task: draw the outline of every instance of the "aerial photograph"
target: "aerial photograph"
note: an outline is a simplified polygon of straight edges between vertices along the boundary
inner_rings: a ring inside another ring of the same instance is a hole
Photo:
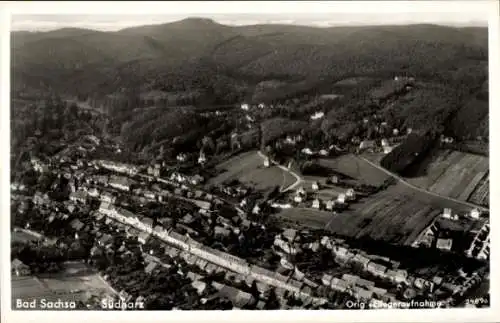
[[[41,310],[340,310],[490,308],[490,225],[488,20],[475,17],[456,19],[457,15],[402,15],[262,14],[194,14],[178,15],[13,15],[10,25],[10,226],[11,307],[12,311]]]

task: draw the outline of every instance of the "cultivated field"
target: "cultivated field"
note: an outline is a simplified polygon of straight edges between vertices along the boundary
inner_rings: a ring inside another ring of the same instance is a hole
[[[22,277],[12,276],[12,308],[15,309],[15,305],[16,299],[21,299],[24,301],[31,301],[35,299],[40,306],[40,300],[44,299],[52,301],[59,299],[63,301],[76,301],[84,299],[89,292],[92,295],[110,295],[114,293],[109,286],[93,271],[87,267],[84,263],[72,262],[66,263],[64,272],[55,274],[45,275],[37,277],[31,276]]]
[[[487,205],[489,198],[489,161],[488,157],[455,151],[446,150],[440,152],[421,163],[418,168],[411,172],[415,175],[407,179],[410,183],[438,194],[482,205]]]
[[[208,185],[217,185],[229,180],[233,180],[236,179],[243,183],[254,187],[257,189],[266,189],[278,186],[287,187],[295,182],[296,180],[293,176],[286,172],[275,166],[265,168],[263,164],[263,159],[258,155],[256,151],[246,152],[232,158],[218,165],[216,168],[222,172],[221,174],[209,180]]]
[[[325,229],[334,233],[350,237],[369,237],[376,240],[382,240],[397,244],[410,245],[426,227],[430,224],[433,219],[441,213],[440,209],[431,206],[414,199],[410,196],[405,194],[398,194],[394,192],[385,192],[380,194],[375,198],[371,198],[367,201],[358,205],[353,205],[351,209],[336,216],[326,224]]]

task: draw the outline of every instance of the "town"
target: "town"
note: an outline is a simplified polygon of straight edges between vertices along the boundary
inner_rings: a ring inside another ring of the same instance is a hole
[[[490,308],[490,215],[488,39],[487,28],[464,29],[433,25],[328,28],[283,25],[229,26],[204,18],[188,18],[160,25],[132,27],[113,32],[73,28],[39,32],[11,32],[12,62],[10,178],[11,298],[12,310],[305,310],[365,310],[393,308]]]
[[[20,277],[56,269],[62,259],[81,262],[96,270],[109,287],[107,297],[113,297],[125,303],[145,302],[147,309],[217,308],[266,309],[308,308],[313,309],[346,307],[347,301],[386,302],[429,300],[440,301],[443,307],[458,303],[488,276],[487,268],[479,263],[489,258],[489,225],[484,213],[475,208],[466,214],[456,215],[447,207],[413,243],[413,249],[424,245],[437,251],[451,252],[454,239],[440,237],[440,223],[463,221],[483,221],[469,247],[463,250],[464,256],[479,261],[468,268],[439,268],[426,272],[405,266],[405,261],[366,251],[322,230],[288,228],[265,220],[277,210],[302,209],[321,210],[335,216],[362,197],[377,193],[378,188],[367,186],[351,186],[337,175],[326,179],[321,183],[313,180],[308,188],[301,178],[287,188],[259,195],[240,183],[205,186],[207,179],[200,174],[186,175],[165,164],[134,165],[108,160],[88,160],[79,146],[53,158],[32,157],[26,165],[43,180],[31,186],[16,182],[11,183],[14,236],[20,233],[32,236],[29,246],[18,249],[18,257],[12,261],[13,274]],[[319,191],[330,184],[345,188],[335,199],[321,200]],[[86,148],[91,151],[107,145],[94,135],[81,139],[91,146]],[[85,307],[98,309],[100,298],[87,292]],[[281,167],[278,163],[260,152],[262,168]],[[49,268],[41,268],[36,258],[51,253]],[[200,165],[206,161],[202,152],[197,160]],[[31,260],[31,265],[24,264],[19,258]],[[109,151],[117,151],[116,145],[109,145]],[[177,155],[177,164],[187,159]],[[28,258],[26,248],[36,257]],[[95,304],[90,306],[88,299],[93,299]],[[168,291],[163,289],[168,280]]]

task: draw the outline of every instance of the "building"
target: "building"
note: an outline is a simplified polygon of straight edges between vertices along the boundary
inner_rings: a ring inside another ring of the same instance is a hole
[[[308,155],[312,155],[314,154],[312,150],[311,149],[306,147],[307,148],[304,148],[300,151],[304,154]]]
[[[370,262],[367,266],[367,271],[368,271],[377,276],[384,276],[387,268],[384,266],[380,264],[378,264],[374,262]]]
[[[203,293],[206,289],[207,288],[207,284],[205,282],[198,280],[194,280],[191,284],[192,287],[195,288],[198,294],[198,295],[202,295]]]
[[[115,162],[111,161],[101,160],[102,161],[97,161],[97,164],[106,169],[121,173],[125,173],[131,175],[135,175],[139,172],[136,166],[120,163]]]
[[[192,177],[191,178],[191,184],[196,185],[202,184],[205,180],[206,179],[202,176],[198,174],[197,174]]]
[[[444,208],[442,216],[444,218],[450,219],[452,216],[452,212],[451,208]]]
[[[229,236],[231,231],[227,229],[220,226],[216,226],[214,229],[214,232],[215,236]]]
[[[270,167],[270,161],[268,157],[267,156],[264,160],[264,167]]]
[[[358,253],[353,257],[352,261],[359,264],[365,269],[370,261],[370,259],[369,259],[363,255]]]
[[[76,202],[83,204],[85,204],[87,201],[87,197],[88,193],[82,190],[77,190],[79,191],[72,192],[69,197],[71,201]]]
[[[282,234],[285,239],[290,242],[292,242],[298,239],[299,237],[296,229],[288,228],[289,229],[285,229]]]
[[[438,239],[436,244],[436,248],[443,250],[450,251],[452,247],[453,240],[451,239]]]
[[[314,181],[311,186],[312,190],[314,191],[318,191],[319,189],[319,185],[317,181]]]
[[[95,198],[99,196],[99,190],[98,192],[97,188],[90,188],[88,191],[88,195]]]
[[[295,195],[294,198],[294,202],[298,203],[302,203],[304,201],[304,197],[300,195]]]
[[[476,208],[470,211],[470,217],[474,219],[479,219],[480,215],[481,215],[480,211]]]
[[[98,245],[102,247],[107,246],[113,239],[113,237],[112,236],[108,234],[103,234],[98,240]]]
[[[148,217],[144,217],[141,221],[143,225],[144,225],[146,229],[151,230],[153,229],[153,223],[154,223],[153,219],[152,219]]]
[[[153,261],[152,261],[148,263],[144,270],[146,274],[152,274],[154,270],[158,265],[159,264]]]
[[[356,198],[356,194],[354,189],[350,188],[346,191],[346,195],[347,199],[352,200],[354,200]]]
[[[364,150],[373,149],[377,146],[376,145],[374,140],[365,140],[361,142],[359,146],[359,150]]]
[[[346,194],[342,193],[340,194],[339,194],[337,198],[337,202],[341,204],[344,204],[346,200]]]
[[[349,284],[345,281],[341,279],[335,278],[333,278],[330,285],[332,289],[342,292],[346,291],[349,287]]]
[[[322,278],[322,281],[323,285],[330,286],[331,286],[331,285],[333,278],[331,275],[325,274],[324,274]]]
[[[365,289],[357,286],[353,286],[352,288],[353,294],[356,298],[363,300],[371,300],[373,296],[373,292],[370,290]]]
[[[350,274],[343,274],[342,279],[342,280],[346,282],[350,285],[356,285],[358,281],[360,278],[359,276]]]
[[[302,187],[298,188],[296,191],[296,195],[306,195],[306,192],[304,188]]]
[[[312,208],[319,209],[320,209],[321,205],[320,201],[317,197],[314,201],[313,199],[312,206]]]
[[[202,165],[206,163],[207,161],[206,155],[205,154],[202,149],[202,152],[201,150],[199,155],[198,162],[198,163]]]
[[[16,275],[17,276],[27,276],[31,274],[31,272],[29,268],[30,267],[26,265],[18,259],[17,258],[11,261],[11,273]]]
[[[248,111],[250,107],[249,108],[249,104],[244,103],[242,104],[241,105],[241,109],[247,111]]]
[[[394,148],[394,146],[384,146],[383,149],[384,154],[389,154]]]
[[[381,297],[387,294],[387,290],[382,288],[376,287],[371,287],[370,289],[373,293],[379,297]]]
[[[138,236],[138,241],[142,244],[146,244],[146,243],[150,236],[150,234],[146,232],[140,232]]]
[[[332,210],[334,209],[335,205],[335,200],[328,200],[326,203],[326,209],[331,211]]]
[[[323,111],[319,111],[310,116],[311,120],[316,120],[320,119],[324,117],[324,113]]]
[[[408,274],[406,270],[398,269],[397,270],[389,269],[386,273],[386,277],[387,277],[396,283],[399,283],[406,282],[407,278],[408,278]]]
[[[110,177],[109,185],[114,188],[125,191],[130,191],[133,183],[129,178],[121,176],[114,176],[114,175]]]

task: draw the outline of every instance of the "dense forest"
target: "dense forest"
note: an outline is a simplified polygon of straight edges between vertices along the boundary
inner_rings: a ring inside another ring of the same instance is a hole
[[[403,172],[411,165],[422,159],[435,142],[435,135],[430,131],[422,135],[411,133],[404,141],[381,160],[381,165],[390,171],[401,174]]]
[[[228,137],[232,131],[240,133],[260,131],[259,136],[251,135],[245,140],[257,148],[254,138],[258,137],[261,145],[288,134],[300,132],[315,146],[336,142],[346,142],[353,137],[372,139],[377,123],[386,122],[386,131],[409,128],[440,133],[462,140],[488,141],[488,37],[486,28],[459,28],[431,25],[321,28],[283,25],[225,26],[208,19],[189,18],[177,22],[160,25],[129,28],[112,33],[70,28],[46,32],[15,32],[11,33],[12,55],[12,97],[24,99],[50,93],[67,96],[76,96],[106,113],[109,118],[107,131],[120,137],[131,151],[154,150],[171,143],[179,151],[201,149],[201,141],[207,134],[218,147],[232,146],[236,139]],[[251,116],[230,112],[242,102],[255,103],[263,102],[274,107]],[[409,91],[406,83],[391,81],[397,75],[411,76],[414,80]],[[325,112],[325,118],[311,121],[310,115],[318,111]],[[338,95],[338,99],[321,100],[322,95]],[[205,113],[228,111],[218,116]],[[253,124],[244,118],[256,120]]]

